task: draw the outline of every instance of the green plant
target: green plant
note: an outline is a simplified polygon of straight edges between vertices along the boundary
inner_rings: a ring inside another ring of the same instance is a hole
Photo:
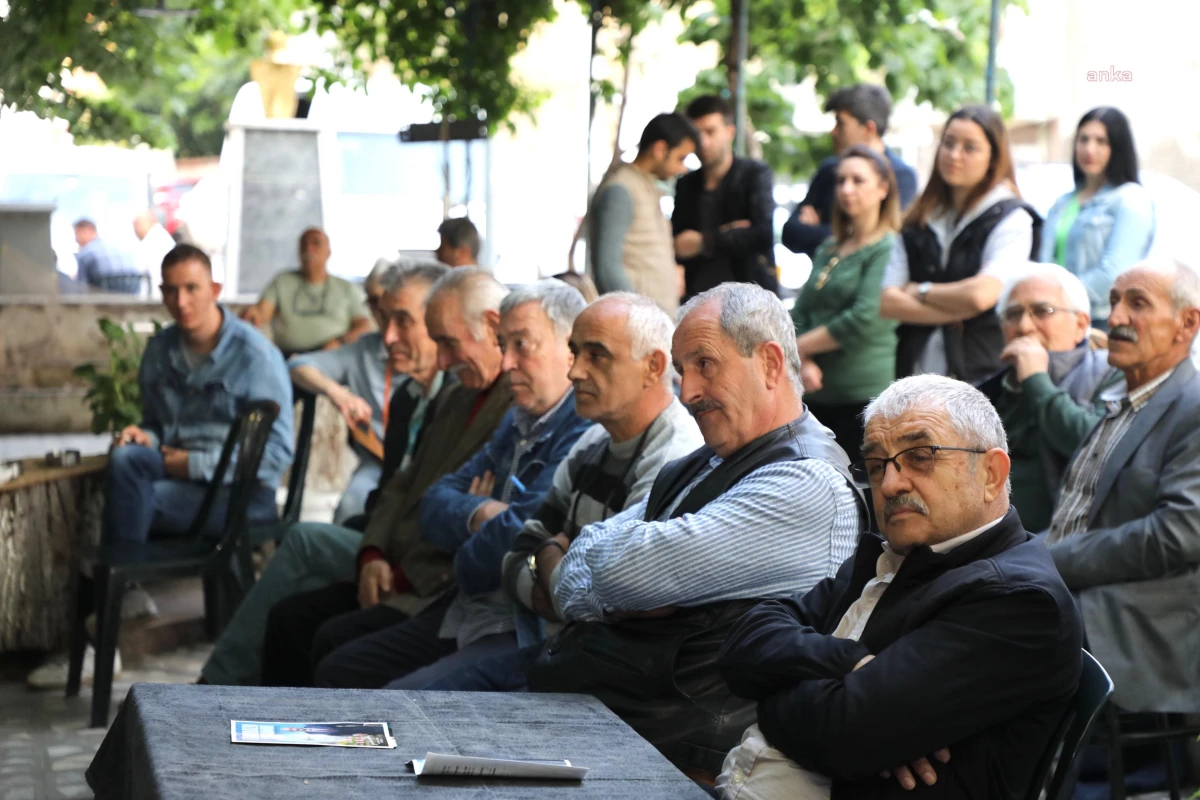
[[[100,318],[98,325],[108,345],[109,366],[107,371],[98,370],[95,364],[81,365],[73,370],[73,374],[90,384],[85,398],[92,411],[92,428],[93,433],[118,432],[127,426],[141,423],[142,411],[138,371],[145,344],[131,323],[123,327],[106,318]],[[162,327],[155,321],[155,333]]]

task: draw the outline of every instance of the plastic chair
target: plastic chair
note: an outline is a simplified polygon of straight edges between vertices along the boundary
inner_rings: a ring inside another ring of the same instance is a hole
[[[1071,707],[1058,727],[1034,773],[1034,779],[1026,796],[1027,800],[1037,800],[1046,786],[1046,800],[1070,800],[1079,771],[1083,749],[1102,711],[1108,703],[1114,689],[1114,684],[1099,662],[1088,651],[1082,650],[1082,670],[1079,686]]]
[[[1108,770],[1111,800],[1125,800],[1126,795],[1122,748],[1126,746],[1152,744],[1160,744],[1165,768],[1168,790],[1171,800],[1181,800],[1182,792],[1179,766],[1176,762],[1173,742],[1185,739],[1194,739],[1200,735],[1200,724],[1188,722],[1179,714],[1122,712],[1115,704],[1110,704],[1106,714],[1106,726],[1098,730],[1096,744],[1108,747]]]
[[[149,284],[149,276],[143,273],[121,273],[95,276],[93,285],[105,293],[130,294],[141,295],[143,282]]]
[[[245,590],[244,577],[254,575],[246,542],[248,509],[258,485],[257,476],[269,435],[280,410],[275,402],[262,400],[246,403],[230,429],[202,505],[186,536],[176,539],[103,545],[80,556],[81,576],[90,569],[95,585],[97,622],[91,727],[105,727],[108,721],[114,662],[121,620],[122,601],[128,583],[173,578],[199,576],[204,578],[206,616],[213,614],[227,621]],[[83,590],[79,590],[70,644],[70,661],[66,697],[78,696],[87,641],[85,625],[87,605]],[[238,454],[229,491],[226,519],[219,540],[203,535],[235,450]]]
[[[290,469],[287,495],[283,510],[277,523],[252,527],[248,536],[250,546],[259,546],[269,541],[280,542],[288,529],[300,520],[305,487],[306,473],[310,455],[315,422],[317,395],[293,384],[293,399],[301,403],[300,423],[295,446],[295,455]],[[254,579],[252,574],[247,580],[252,587]]]

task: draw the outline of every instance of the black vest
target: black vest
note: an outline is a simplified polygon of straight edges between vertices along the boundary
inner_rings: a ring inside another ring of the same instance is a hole
[[[915,282],[950,283],[975,276],[981,267],[982,254],[988,238],[995,227],[1007,216],[1018,209],[1025,209],[1033,219],[1033,242],[1030,258],[1035,260],[1039,249],[1042,221],[1034,209],[1020,199],[1012,198],[995,203],[964,228],[952,241],[944,270],[940,269],[942,248],[933,232],[927,226],[903,228],[902,235],[908,261],[910,279]],[[942,327],[949,376],[974,384],[992,376],[1003,368],[998,356],[1005,346],[1000,320],[994,309],[988,309],[974,318]],[[898,327],[896,378],[912,375],[933,331],[933,326],[903,324]]]
[[[665,618],[626,620],[613,623],[573,622],[546,643],[529,673],[529,686],[533,691],[593,694],[679,767],[719,772],[725,756],[756,718],[756,703],[732,695],[716,667],[721,645],[736,620],[760,600],[748,599],[684,608]],[[800,418],[749,443],[701,480],[668,514],[672,503],[716,454],[706,446],[662,468],[647,499],[646,521],[662,520],[696,512],[728,490],[749,473],[767,464],[811,458],[821,459],[835,468],[854,491],[864,531],[867,517],[865,500],[849,474],[849,460],[830,434],[807,410]],[[753,531],[730,531],[731,536],[753,535]],[[782,499],[763,497],[764,504]]]

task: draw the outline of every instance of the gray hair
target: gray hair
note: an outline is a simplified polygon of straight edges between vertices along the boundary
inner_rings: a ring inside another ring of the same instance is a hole
[[[461,267],[447,270],[432,287],[427,297],[427,303],[434,297],[445,292],[453,292],[460,302],[461,312],[471,334],[477,339],[482,336],[484,328],[484,318],[487,311],[500,312],[502,301],[509,292],[508,287],[495,278],[489,271],[476,267]]]
[[[1175,258],[1164,256],[1152,256],[1133,265],[1126,272],[1141,269],[1155,271],[1172,277],[1172,284],[1169,297],[1175,312],[1188,308],[1200,308],[1200,275],[1190,266]]]
[[[388,294],[398,291],[411,284],[416,283],[427,286],[430,290],[449,270],[445,265],[431,261],[420,262],[405,260],[401,260],[387,266],[377,277],[377,282],[383,292]]]
[[[582,295],[578,290],[564,282],[551,278],[516,287],[503,298],[500,305],[501,316],[507,314],[525,303],[538,302],[552,324],[557,336],[563,339],[569,337],[576,318],[587,304]]]
[[[724,334],[731,339],[742,357],[751,357],[758,346],[766,342],[775,342],[783,349],[786,369],[791,384],[798,398],[804,394],[800,374],[801,361],[798,352],[794,325],[782,303],[774,294],[754,284],[727,282],[695,296],[679,309],[677,320],[681,323],[687,315],[697,308],[713,300],[720,303],[719,325]]]
[[[1002,315],[1008,304],[1009,297],[1016,287],[1030,279],[1039,278],[1059,285],[1064,301],[1072,311],[1090,314],[1091,303],[1087,289],[1081,280],[1074,274],[1057,264],[1029,262],[1022,269],[1005,283],[995,308],[997,314]]]
[[[640,360],[645,358],[655,351],[661,351],[667,356],[667,366],[663,378],[664,383],[671,384],[675,375],[671,360],[671,345],[675,326],[670,317],[659,305],[646,296],[626,291],[605,293],[597,302],[602,302],[611,299],[624,303],[628,308],[627,326],[631,340],[631,354],[634,359]]]
[[[923,374],[898,379],[869,403],[863,413],[864,426],[876,417],[893,420],[904,414],[917,410],[923,411],[940,410],[944,412],[954,430],[968,447],[986,450],[997,448],[1007,451],[1008,447],[1006,431],[999,415],[993,405],[983,393],[969,384],[940,375]]]

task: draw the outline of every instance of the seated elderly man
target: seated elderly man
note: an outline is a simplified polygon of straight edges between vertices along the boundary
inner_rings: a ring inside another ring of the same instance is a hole
[[[1107,404],[1107,414],[1081,446],[1068,469],[1045,543],[1064,581],[1079,598],[1089,648],[1114,679],[1116,705],[1130,711],[1200,713],[1200,682],[1195,655],[1200,651],[1200,405],[1200,377],[1188,354],[1200,326],[1200,277],[1186,265],[1151,263],[1135,267],[1117,277],[1110,292],[1109,363],[1124,372],[1126,386],[1100,396]]]
[[[334,511],[333,524],[340,525],[364,512],[368,495],[379,485],[383,470],[382,449],[388,426],[393,391],[400,386],[415,404],[418,398],[437,396],[445,376],[437,367],[436,344],[426,335],[420,336],[420,351],[406,349],[395,336],[392,347],[387,344],[383,332],[371,332],[344,347],[294,357],[287,362],[294,385],[331,399],[357,436],[352,439],[352,448],[360,461]],[[441,264],[415,264],[405,269],[397,264],[373,271],[364,283],[368,304],[381,331],[392,325],[418,324],[410,313],[405,321],[394,321],[392,312],[398,309],[423,309],[425,293],[448,269]],[[411,429],[419,430],[424,417],[409,416],[406,421]],[[420,326],[424,328],[422,312]]]
[[[1012,501],[1026,529],[1040,533],[1048,527],[1064,468],[1081,442],[1104,414],[1095,399],[1100,391],[1122,381],[1121,374],[1107,363],[1107,351],[1091,347],[1089,340],[1090,323],[1088,293],[1080,279],[1057,264],[1031,264],[1003,288],[997,307],[1007,344],[1000,359],[1011,366],[979,387],[994,405],[1006,428],[1011,462]]]
[[[369,529],[360,549],[359,607],[328,618],[315,632],[309,649],[315,685],[349,688],[376,688],[437,662],[430,673],[454,668],[458,661],[516,649],[512,610],[498,594],[500,563],[526,519],[541,505],[558,465],[590,423],[577,417],[568,373],[572,359],[566,343],[572,324],[585,305],[578,291],[560,282],[547,280],[511,291],[501,302],[498,334],[514,405],[489,442],[466,463],[431,486],[421,499],[418,518],[382,531]],[[303,594],[277,606],[269,621],[266,650],[270,663],[303,658],[307,654],[286,644],[292,637],[273,638],[272,630],[287,631],[292,617],[309,618]],[[449,432],[438,444],[444,448],[454,437]]]
[[[573,327],[570,344],[574,359],[570,372],[579,416],[597,423],[582,436],[556,471],[554,482],[541,507],[525,524],[502,564],[503,587],[515,610],[519,651],[474,660],[431,683],[424,682],[420,671],[385,687],[470,691],[515,691],[525,689],[528,666],[539,651],[544,632],[555,632],[562,627],[549,598],[549,571],[539,567],[549,552],[566,550],[586,525],[604,520],[644,500],[663,465],[687,454],[703,443],[697,425],[673,393],[669,350],[674,326],[667,314],[649,297],[617,291],[606,295],[581,312]]]
[[[721,671],[736,694],[758,701],[758,719],[728,756],[717,784],[719,795],[730,800],[899,797],[924,782],[924,795],[952,798],[1009,798],[1027,795],[1037,765],[1074,697],[1081,670],[1082,627],[1072,598],[1041,543],[1023,528],[1009,501],[1006,435],[998,415],[980,391],[943,376],[923,375],[898,380],[867,406],[861,477],[869,482],[882,535],[865,534],[853,558],[810,592],[759,605],[738,621],[721,651]]]
[[[829,432],[803,408],[794,330],[787,312],[772,293],[752,284],[725,283],[695,297],[682,308],[672,344],[674,367],[682,375],[682,400],[698,423],[705,446],[661,469],[646,500],[609,519],[587,526],[562,554],[552,547],[539,554],[538,573],[547,572],[554,613],[569,624],[546,643],[528,675],[532,690],[594,694],[680,767],[715,774],[725,754],[754,718],[754,704],[733,698],[715,669],[721,643],[737,618],[761,599],[786,597],[834,574],[868,524],[865,505],[850,475],[848,459]]]
[[[448,373],[438,394],[425,393],[414,402],[406,387],[393,394],[390,425],[385,439],[384,470],[380,487],[368,501],[366,536],[387,536],[393,528],[415,518],[422,493],[434,482],[463,463],[492,436],[511,405],[511,394],[501,376],[501,353],[497,338],[500,303],[508,289],[482,270],[448,270],[431,286],[432,272],[400,270],[398,275],[384,274],[389,286],[394,278],[397,288],[383,299],[387,320],[383,335],[391,354],[408,358],[404,368],[421,373],[431,345],[435,349],[438,369]],[[302,592],[324,598],[325,606],[309,604],[312,613],[306,628],[294,619],[291,631],[305,654],[299,664],[274,664],[275,682],[307,683],[312,679],[307,656],[316,627],[331,615],[359,607],[356,558],[364,535],[358,528],[302,522],[289,528],[278,550],[221,635],[201,674],[203,683],[251,685],[263,682],[263,644],[269,611],[280,601]]]

